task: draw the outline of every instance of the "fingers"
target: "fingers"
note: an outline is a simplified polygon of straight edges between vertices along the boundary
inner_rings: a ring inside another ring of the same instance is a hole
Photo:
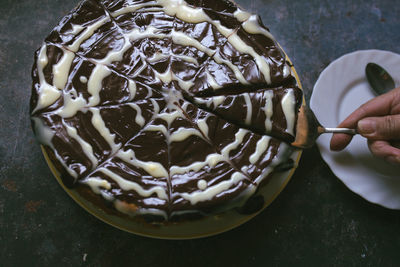
[[[379,117],[371,117],[365,118],[359,121],[357,125],[357,129],[360,134],[365,137],[372,140],[400,140],[400,114],[398,115],[394,115]]]
[[[382,116],[390,114],[393,110],[395,108],[399,109],[400,97],[400,87],[399,87],[383,95],[374,98],[361,106],[357,109],[351,114],[342,122],[337,127],[350,128],[358,128],[358,122],[362,119],[367,117],[371,117]],[[330,145],[331,150],[336,151],[342,150],[350,143],[352,139],[352,135],[338,134],[334,134],[331,140]],[[386,124],[394,124],[391,122],[386,122]],[[393,139],[399,139],[399,137]],[[388,127],[393,128],[392,126]],[[399,122],[397,118],[397,122]]]
[[[340,123],[338,127],[353,128],[357,127],[357,122],[362,119],[366,117],[384,116],[390,114],[391,108],[396,95],[400,93],[400,88],[399,88],[387,93],[374,98],[362,105],[347,117],[344,121]]]
[[[368,143],[369,148],[373,155],[378,156],[376,157],[384,158],[386,161],[397,164],[400,164],[400,149],[392,146],[389,142],[385,141],[375,140],[369,140]]]
[[[338,151],[342,150],[350,143],[352,139],[352,135],[342,134],[334,134],[332,137],[330,144],[330,149],[334,151]]]
[[[371,140],[400,140],[400,114],[398,115],[394,115],[379,117],[371,117],[365,118],[357,122],[357,129],[358,133],[367,138]],[[330,148],[334,151],[338,151],[342,150],[351,142],[352,136],[344,134],[335,134],[332,138],[330,144]]]

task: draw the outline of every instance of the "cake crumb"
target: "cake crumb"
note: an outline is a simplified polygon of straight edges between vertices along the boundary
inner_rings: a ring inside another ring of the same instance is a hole
[[[37,210],[42,203],[43,202],[42,200],[36,201],[31,200],[25,203],[25,210],[29,212],[37,212]]]
[[[16,192],[17,191],[17,187],[15,181],[11,180],[6,180],[2,183],[2,187],[8,191],[12,192]]]

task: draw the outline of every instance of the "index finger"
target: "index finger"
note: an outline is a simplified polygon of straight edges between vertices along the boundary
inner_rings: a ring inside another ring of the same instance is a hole
[[[339,127],[352,128],[356,128],[358,121],[366,117],[381,116],[390,114],[390,112],[395,93],[398,93],[394,90],[390,92],[376,97],[363,104],[352,113],[343,121],[337,126]]]
[[[352,128],[356,128],[358,121],[366,117],[375,116],[380,116],[389,114],[391,110],[392,105],[396,95],[400,93],[400,88],[397,88],[388,93],[376,97],[362,105],[349,115],[345,120],[340,123],[337,127]],[[334,134],[331,140],[330,146],[332,150],[342,150],[351,142],[352,136],[344,134]]]

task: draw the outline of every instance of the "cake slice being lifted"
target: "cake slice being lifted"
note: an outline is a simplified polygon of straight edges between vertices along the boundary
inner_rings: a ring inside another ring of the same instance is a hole
[[[195,97],[194,102],[216,114],[226,120],[259,133],[274,136],[290,143],[294,140],[295,134],[296,118],[298,110],[301,104],[302,91],[298,87],[280,88],[262,89],[251,92],[247,92],[234,95],[221,95],[209,97]]]

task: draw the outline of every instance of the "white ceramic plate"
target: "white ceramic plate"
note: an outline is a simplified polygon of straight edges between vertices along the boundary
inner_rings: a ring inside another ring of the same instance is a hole
[[[375,96],[370,88],[365,75],[365,67],[367,63],[374,62],[384,67],[394,78],[396,86],[400,86],[400,55],[391,52],[379,50],[364,50],[347,54],[332,62],[321,74],[314,87],[310,103],[311,108],[322,125],[326,127],[335,127],[359,106]],[[343,152],[330,152],[329,145],[332,134],[324,134],[319,137],[317,143],[322,156],[333,172],[348,188],[369,201],[393,209],[400,209],[400,166],[395,166],[372,156],[369,151],[366,140],[359,136],[355,136],[350,144]]]

